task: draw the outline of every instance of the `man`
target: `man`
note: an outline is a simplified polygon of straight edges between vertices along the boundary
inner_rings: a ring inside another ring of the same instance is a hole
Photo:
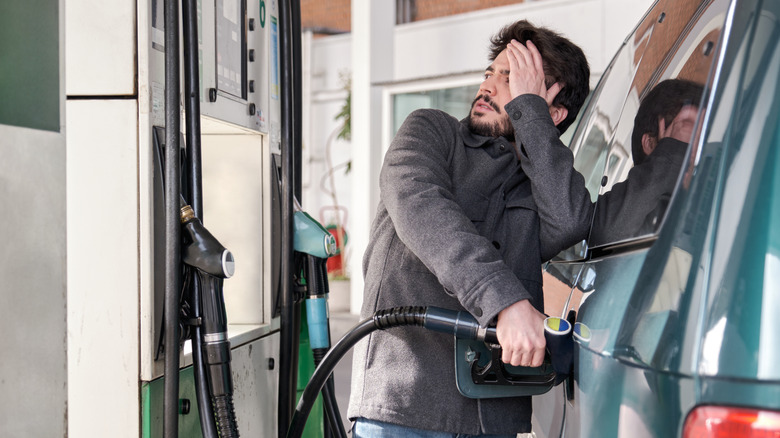
[[[589,240],[591,246],[618,241],[654,232],[663,216],[677,181],[698,114],[698,106],[704,92],[703,85],[691,81],[679,79],[668,79],[657,84],[642,100],[634,120],[631,143],[634,166],[623,181],[614,185],[610,191],[600,196],[594,213],[593,226]],[[585,191],[582,196],[590,196]]]
[[[362,317],[370,317],[376,310],[409,305],[429,305],[471,312],[484,327],[495,320],[504,362],[514,365],[540,366],[544,355],[542,278],[540,264],[584,236],[589,225],[568,221],[585,215],[569,202],[536,208],[535,191],[567,192],[570,184],[584,186],[582,176],[573,171],[564,176],[551,171],[542,152],[538,166],[529,166],[534,178],[521,171],[518,159],[529,151],[546,150],[552,145],[562,146],[558,137],[573,121],[588,92],[589,68],[581,49],[550,30],[520,21],[501,30],[491,41],[491,62],[468,117],[461,122],[438,110],[418,110],[410,115],[399,130],[386,155],[380,177],[381,198],[364,261],[365,290]],[[511,436],[530,431],[531,397],[475,400],[459,395],[454,378],[454,341],[451,336],[410,328],[401,328],[373,333],[359,343],[354,352],[349,418],[356,419],[354,437],[409,436]],[[572,158],[555,166],[572,170]],[[590,209],[589,199],[580,208]]]

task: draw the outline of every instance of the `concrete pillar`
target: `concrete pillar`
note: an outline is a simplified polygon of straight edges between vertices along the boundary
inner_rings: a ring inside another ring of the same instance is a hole
[[[352,198],[350,207],[351,227],[349,269],[351,281],[351,311],[359,314],[363,293],[362,257],[368,242],[369,232],[378,201],[378,177],[381,164],[381,121],[381,87],[373,84],[393,79],[394,49],[395,0],[352,0],[352,95],[351,99],[352,159]]]

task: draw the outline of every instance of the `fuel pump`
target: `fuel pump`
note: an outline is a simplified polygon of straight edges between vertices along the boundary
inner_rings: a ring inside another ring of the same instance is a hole
[[[309,342],[312,352],[315,367],[318,367],[330,348],[330,340],[328,298],[329,292],[326,261],[330,257],[337,254],[337,244],[335,239],[323,226],[302,210],[296,200],[293,218],[294,226],[293,240],[294,244],[297,289],[304,294],[306,321],[308,326]],[[322,388],[325,416],[324,429],[326,436],[346,437],[335,396],[333,378],[331,374]]]

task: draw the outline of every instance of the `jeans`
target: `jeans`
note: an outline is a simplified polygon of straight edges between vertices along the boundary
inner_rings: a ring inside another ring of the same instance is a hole
[[[515,438],[517,434],[507,435],[479,435],[457,434],[442,432],[422,430],[399,425],[359,418],[355,422],[353,429],[353,438]]]

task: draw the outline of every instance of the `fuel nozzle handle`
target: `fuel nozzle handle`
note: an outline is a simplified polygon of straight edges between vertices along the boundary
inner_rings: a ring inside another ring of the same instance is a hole
[[[429,306],[425,311],[422,325],[427,329],[452,334],[460,339],[477,340],[492,344],[499,344],[495,327],[481,327],[477,321],[470,313],[463,311],[456,311]],[[550,362],[560,379],[565,378],[571,372],[573,349],[573,340],[571,334],[571,325],[566,319],[551,317],[547,317],[544,323],[546,346],[546,353],[545,360]]]
[[[204,272],[220,278],[230,278],[235,272],[235,263],[232,253],[223,246],[219,242],[203,225],[194,213],[190,205],[183,205],[180,210],[180,218],[188,244],[184,245],[182,257],[183,262]]]
[[[233,394],[233,383],[231,369],[231,353],[230,342],[228,337],[227,318],[223,294],[223,278],[198,270],[197,275],[201,286],[202,312],[201,323],[203,359],[207,370],[209,391],[211,397],[216,424],[220,437],[239,437],[235,426],[235,415],[232,398]]]
[[[426,310],[423,325],[426,329],[452,334],[459,338],[483,341],[489,343],[498,344],[498,341],[495,327],[481,327],[477,321],[469,312],[463,311],[457,311],[435,307],[428,306]]]

